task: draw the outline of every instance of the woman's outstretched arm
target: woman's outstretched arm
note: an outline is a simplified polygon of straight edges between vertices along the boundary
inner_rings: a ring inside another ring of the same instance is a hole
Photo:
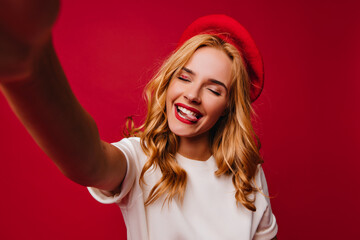
[[[81,185],[97,187],[106,190],[113,190],[119,187],[126,173],[126,163],[125,158],[121,151],[100,139],[97,127],[93,119],[81,106],[72,92],[54,50],[51,39],[51,28],[57,14],[58,1],[44,0],[24,0],[20,1],[0,0],[0,15],[6,12],[0,19],[0,48],[6,51],[0,51],[0,88],[14,112],[37,143],[67,177]],[[49,14],[44,17],[44,11]],[[41,19],[33,18],[39,15]],[[32,3],[37,7],[30,7]]]

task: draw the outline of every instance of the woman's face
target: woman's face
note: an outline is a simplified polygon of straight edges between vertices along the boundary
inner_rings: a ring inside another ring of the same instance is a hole
[[[195,137],[204,134],[208,134],[209,130],[213,127],[219,118],[224,112],[227,106],[231,80],[231,69],[232,63],[230,58],[221,50],[209,47],[203,47],[196,51],[185,66],[178,75],[172,78],[167,91],[166,102],[166,111],[168,118],[168,124],[171,131],[181,137]]]

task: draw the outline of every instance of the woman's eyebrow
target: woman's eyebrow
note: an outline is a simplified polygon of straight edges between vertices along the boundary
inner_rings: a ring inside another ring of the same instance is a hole
[[[221,86],[225,88],[226,92],[228,92],[228,90],[224,83],[215,79],[209,79],[209,81],[216,84]],[[184,67],[181,69],[188,73],[195,76],[196,75],[191,69]]]
[[[228,90],[224,83],[220,81],[213,79],[209,79],[209,81],[216,84],[221,86],[225,88],[226,92],[228,92]]]
[[[194,75],[196,75],[193,71],[185,67],[184,67],[181,69],[188,73]]]

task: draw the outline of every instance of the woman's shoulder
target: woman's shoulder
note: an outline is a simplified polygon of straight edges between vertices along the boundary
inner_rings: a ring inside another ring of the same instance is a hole
[[[256,173],[254,178],[255,184],[255,186],[259,189],[264,193],[267,195],[268,195],[268,189],[267,182],[265,176],[264,170],[263,169],[262,164],[258,164],[257,167]]]
[[[140,137],[127,137],[123,138],[117,142],[131,141],[132,142],[140,142]]]
[[[112,144],[116,146],[116,147],[125,146],[131,146],[135,147],[140,146],[140,138],[138,137],[126,137],[128,138],[124,138],[116,142],[110,143]]]
[[[111,144],[115,146],[123,152],[128,160],[131,159],[137,159],[141,161],[141,162],[145,160],[142,158],[146,158],[145,154],[141,146],[141,142],[139,137],[130,137],[128,138],[124,138],[117,142],[114,142]]]

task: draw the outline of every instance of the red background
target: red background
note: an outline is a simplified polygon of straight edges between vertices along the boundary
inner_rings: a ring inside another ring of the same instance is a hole
[[[153,72],[174,47],[184,28],[199,16],[215,13],[225,13],[235,18],[245,26],[253,36],[263,56],[265,63],[265,89],[254,105],[259,116],[256,127],[263,144],[262,153],[265,160],[264,167],[272,197],[272,206],[279,225],[278,239],[354,239],[358,234],[358,223],[360,195],[358,191],[360,159],[357,151],[360,141],[359,114],[360,92],[360,7],[358,1],[278,1],[241,1],[237,0],[207,1],[138,1],[134,3],[115,0],[94,1],[86,0],[65,0],[62,5],[60,16],[54,30],[54,41],[58,54],[73,90],[80,101],[97,122],[102,138],[110,142],[119,140],[125,116],[137,115],[140,123],[144,112],[144,103],[141,99],[143,87]],[[35,144],[11,111],[4,97],[0,94],[0,140],[1,160],[0,175],[1,187],[0,210],[0,239],[126,239],[126,231],[118,206],[98,204],[89,194],[86,189],[65,178]]]

